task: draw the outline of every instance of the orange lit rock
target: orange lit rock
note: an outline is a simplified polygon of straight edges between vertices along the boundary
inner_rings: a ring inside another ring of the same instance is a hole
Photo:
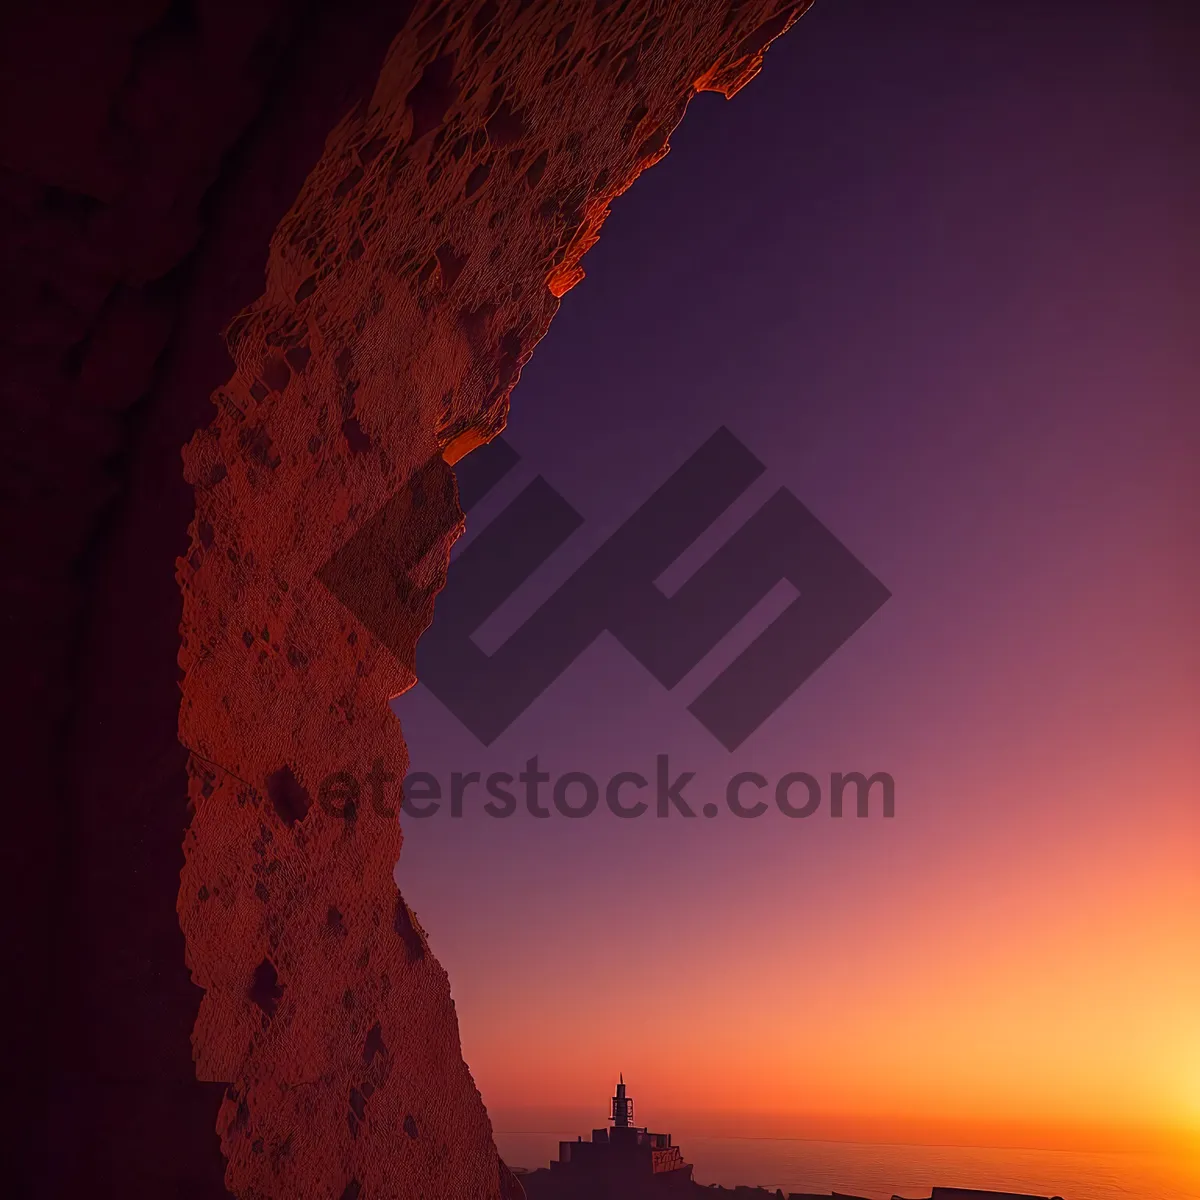
[[[449,982],[391,879],[402,841],[395,810],[408,755],[387,701],[415,683],[413,648],[430,618],[462,520],[450,464],[504,427],[511,389],[598,236],[612,201],[667,150],[669,136],[698,88],[732,94],[757,71],[764,48],[807,7],[801,0],[678,0],[674,3],[488,2],[420,5],[392,46],[370,102],[344,117],[271,242],[264,295],[227,330],[235,373],[215,395],[216,418],[186,448],[186,473],[197,498],[190,551],[177,565],[183,595],[181,739],[191,752],[191,811],[178,904],[192,978],[204,991],[192,1043],[199,1078],[228,1085],[218,1119],[230,1190],[240,1197],[438,1197],[477,1200],[521,1193],[497,1157],[486,1112],[462,1057]],[[372,575],[342,583],[372,591],[397,657],[327,587],[341,549],[374,518]],[[377,805],[367,777],[390,778]]]

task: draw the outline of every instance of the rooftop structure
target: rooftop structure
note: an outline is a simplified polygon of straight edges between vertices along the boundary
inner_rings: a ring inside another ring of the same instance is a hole
[[[672,1144],[671,1134],[655,1133],[633,1124],[634,1105],[621,1075],[611,1102],[610,1127],[592,1129],[590,1139],[560,1142],[558,1159],[550,1164],[551,1174],[565,1182],[568,1178],[590,1194],[620,1196],[639,1194],[648,1187],[660,1190],[688,1189],[692,1181],[692,1166],[684,1161],[681,1150]]]

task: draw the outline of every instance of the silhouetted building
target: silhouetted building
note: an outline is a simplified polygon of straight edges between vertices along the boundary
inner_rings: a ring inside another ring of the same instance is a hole
[[[670,1134],[655,1133],[633,1124],[633,1100],[627,1094],[622,1074],[611,1102],[611,1127],[592,1129],[590,1140],[560,1141],[558,1160],[550,1162],[550,1177],[571,1196],[620,1199],[691,1190],[693,1166],[684,1161],[681,1150],[673,1144]]]
[[[693,1181],[693,1166],[685,1162],[680,1148],[672,1144],[671,1135],[655,1133],[634,1124],[634,1103],[627,1094],[622,1074],[611,1102],[610,1127],[592,1129],[591,1139],[559,1142],[559,1158],[550,1162],[549,1168],[517,1172],[529,1200],[655,1200],[663,1195],[678,1200],[716,1200],[727,1197],[740,1200],[863,1200],[845,1193],[784,1193],[782,1189],[704,1186]],[[1006,1192],[935,1188],[929,1200],[1043,1200],[1047,1198]]]

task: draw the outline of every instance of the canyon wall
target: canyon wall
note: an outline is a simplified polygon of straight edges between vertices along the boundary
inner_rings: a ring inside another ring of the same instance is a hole
[[[758,70],[764,48],[806,8],[806,0],[631,0],[222,5],[144,2],[122,6],[46,6],[14,18],[4,42],[5,378],[6,653],[13,669],[5,725],[23,747],[8,911],[25,1008],[10,1029],[10,1077],[24,1121],[6,1130],[33,1194],[219,1196],[271,1197],[496,1197],[520,1194],[493,1148],[487,1116],[461,1055],[449,984],[391,878],[402,840],[394,809],[408,757],[387,700],[413,684],[413,646],[429,620],[461,518],[451,463],[503,427],[510,393],[617,196],[667,151],[669,134],[698,89],[732,94]],[[339,772],[380,779],[380,791],[355,794]]]

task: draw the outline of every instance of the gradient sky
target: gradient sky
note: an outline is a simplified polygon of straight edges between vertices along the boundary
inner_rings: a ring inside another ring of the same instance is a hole
[[[534,753],[552,771],[652,770],[656,753],[697,774],[692,796],[716,799],[734,771],[889,771],[897,781],[896,818],[666,820],[487,818],[406,820],[398,880],[451,976],[465,1054],[498,1129],[591,1128],[622,1070],[644,1120],[659,1128],[1052,1145],[1121,1145],[1200,1128],[1200,642],[1197,638],[1200,414],[1197,90],[1186,69],[1197,39],[1163,6],[817,2],[735,101],[699,96],[662,162],[625,194],[516,390],[507,436],[524,461],[470,523],[473,530],[540,472],[588,519],[582,530],[477,636],[492,648],[722,423],[768,465],[740,515],[786,485],[892,590],[893,598],[733,755],[687,713],[686,705],[781,606],[778,593],[671,693],[605,635],[491,747],[484,748],[421,686],[396,702],[416,770],[517,770]]]

